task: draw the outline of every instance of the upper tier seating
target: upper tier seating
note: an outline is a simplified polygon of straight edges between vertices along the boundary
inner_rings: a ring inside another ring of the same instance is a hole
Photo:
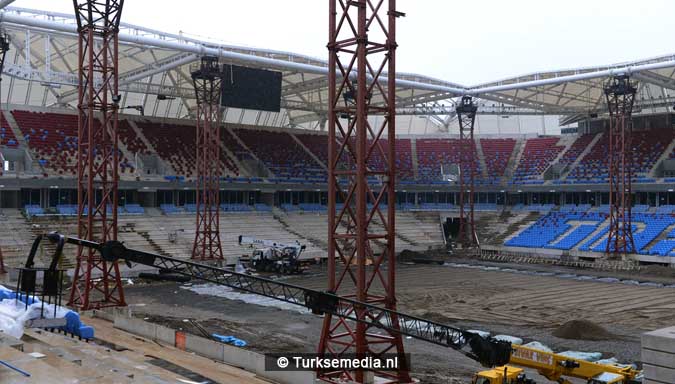
[[[557,145],[559,137],[544,137],[540,138],[527,139],[522,156],[513,177],[512,183],[519,184],[539,184],[543,183],[539,176],[549,167],[552,162],[565,147]]]
[[[196,127],[188,125],[180,125],[160,123],[156,123],[148,121],[137,122],[138,126],[155,149],[160,157],[169,163],[177,174],[187,177],[196,176]],[[225,152],[220,150],[221,164],[223,175],[231,174],[238,175],[238,168],[234,162]]]
[[[77,170],[78,132],[78,115],[72,115],[14,110],[12,114],[20,128],[28,145],[36,153],[36,159],[40,165],[59,174],[76,174]],[[123,175],[125,172],[134,173],[134,166],[120,153],[120,171]],[[95,120],[96,129],[101,126],[99,120]]]
[[[122,143],[126,146],[130,153],[134,154],[143,155],[149,155],[151,152],[144,142],[138,136],[127,120],[121,119],[118,124],[119,136]]]
[[[287,133],[262,130],[242,129],[235,129],[236,134],[270,170],[275,176],[269,179],[273,181],[308,182],[326,182],[326,171]]]
[[[634,182],[654,182],[647,175],[652,169],[661,155],[665,150],[673,139],[673,131],[668,129],[658,129],[660,130],[638,131],[632,133],[632,142],[630,151],[634,175]],[[609,144],[609,133],[604,133],[601,139],[593,146],[589,152],[569,174],[567,180],[572,183],[591,183],[596,184],[608,182]]]
[[[446,184],[449,182],[442,179],[441,166],[458,165],[460,162],[460,148],[458,139],[416,139],[416,147],[418,159],[418,180],[424,182],[434,184]],[[480,161],[476,161],[474,169],[475,173],[475,180],[476,184],[482,184],[481,177]],[[475,143],[473,148],[475,152]]]
[[[485,159],[488,175],[495,178],[501,178],[504,174],[510,158],[513,152],[517,140],[508,138],[510,139],[481,139],[480,142]]]
[[[0,146],[4,146],[8,147],[13,148],[18,146],[18,142],[14,134],[14,133],[2,112],[0,112]]]
[[[593,140],[596,135],[590,134],[584,135],[578,137],[570,147],[562,156],[560,159],[560,164],[566,165],[570,165],[575,162],[580,155]]]
[[[414,179],[414,175],[412,155],[412,145],[410,139],[396,139],[395,141],[397,180],[410,181]],[[296,137],[321,161],[326,165],[328,162],[327,136],[323,135],[301,134],[296,134]],[[369,164],[373,169],[382,170],[384,164],[382,154],[376,147],[371,154],[371,159]],[[388,139],[379,139],[384,152],[388,145]],[[369,141],[369,145],[372,145],[372,141]]]

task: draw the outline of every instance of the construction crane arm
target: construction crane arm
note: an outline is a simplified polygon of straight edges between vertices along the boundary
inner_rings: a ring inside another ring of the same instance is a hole
[[[331,292],[323,292],[247,274],[235,272],[229,269],[196,263],[186,260],[179,259],[128,248],[118,241],[109,241],[102,244],[66,236],[64,242],[98,250],[106,261],[111,262],[124,261],[128,264],[133,263],[148,266],[212,283],[229,287],[305,307],[317,314],[327,313],[357,322],[366,323],[374,327],[454,349],[488,367],[507,364],[511,354],[511,343],[483,337],[468,331],[373,305],[341,297]],[[369,318],[359,317],[353,308],[368,308]]]

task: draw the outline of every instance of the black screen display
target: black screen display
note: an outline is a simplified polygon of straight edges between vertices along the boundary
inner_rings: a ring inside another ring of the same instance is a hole
[[[224,69],[223,88],[221,100],[221,105],[227,107],[278,112],[280,111],[282,73],[280,72],[263,70],[232,65],[224,65]]]

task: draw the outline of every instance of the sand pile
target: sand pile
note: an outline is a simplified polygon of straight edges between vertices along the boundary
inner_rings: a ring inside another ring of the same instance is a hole
[[[566,339],[585,340],[605,340],[617,338],[618,337],[600,326],[585,320],[573,320],[565,323],[552,332],[553,336]]]

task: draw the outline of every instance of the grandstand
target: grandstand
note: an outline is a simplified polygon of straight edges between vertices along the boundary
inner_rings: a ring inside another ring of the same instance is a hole
[[[82,99],[78,34],[84,31],[72,15],[8,6],[12,1],[0,1],[0,49],[5,33],[11,43],[0,82],[0,258],[16,280],[15,268],[25,264],[33,240],[42,233],[55,231],[86,236],[104,229],[114,216],[116,238],[129,248],[231,269],[199,286],[198,279],[206,279],[199,267],[172,270],[168,263],[146,281],[147,258],[130,266],[106,262],[113,272],[95,269],[98,253],[77,259],[74,245],[58,261],[73,279],[72,292],[84,281],[108,284],[114,274],[120,287],[91,294],[122,295],[130,287],[128,317],[123,312],[99,312],[114,319],[116,329],[136,321],[178,327],[167,346],[126,337],[119,344],[105,342],[106,353],[83,360],[112,375],[127,374],[124,383],[137,380],[138,371],[163,368],[196,381],[217,382],[200,370],[209,367],[200,361],[192,372],[185,368],[188,347],[205,356],[211,344],[184,342],[191,326],[211,342],[226,327],[227,332],[248,339],[247,358],[277,343],[281,351],[316,350],[308,328],[321,322],[276,305],[274,289],[260,302],[252,283],[242,290],[218,282],[233,276],[236,279],[265,276],[264,290],[281,280],[287,290],[312,288],[359,300],[340,302],[357,320],[367,346],[390,344],[410,334],[394,329],[434,317],[434,327],[455,320],[547,332],[580,309],[591,311],[598,303],[611,302],[596,319],[625,316],[617,335],[673,321],[668,293],[664,299],[656,289],[674,288],[672,271],[675,268],[675,56],[658,57],[616,64],[536,72],[469,86],[416,73],[394,72],[396,59],[387,32],[385,45],[373,30],[386,25],[374,17],[368,38],[353,39],[356,44],[377,44],[370,54],[386,58],[381,67],[368,63],[364,96],[363,73],[336,72],[334,55],[349,56],[351,48],[330,49],[331,61],[280,50],[238,46],[181,32],[179,35],[121,22],[112,96],[113,124]],[[291,276],[281,260],[259,270],[249,256],[263,254],[241,246],[241,236],[302,245],[309,272]],[[621,292],[645,284],[630,297],[648,302],[630,304],[645,311],[627,314],[612,285],[596,290],[616,295],[597,297],[595,286],[582,284],[614,284],[616,270],[630,274],[644,265],[655,281],[622,280]],[[609,84],[619,79],[636,85],[619,147]],[[55,367],[65,355],[70,365],[82,367],[83,356],[59,339],[60,346],[36,348]],[[473,335],[448,338],[433,348],[419,343],[412,350],[421,356],[437,356],[444,343],[468,342],[463,353],[472,358]],[[379,336],[365,331],[384,314],[410,313],[418,320],[383,328]],[[118,174],[107,170],[105,139],[94,145],[93,134],[110,133],[117,141]],[[354,324],[327,307],[319,309],[307,304],[327,296],[299,295],[311,309],[348,330]],[[321,344],[344,344],[344,353],[363,342],[340,341],[356,332],[324,331]],[[207,112],[198,80],[224,80]],[[568,279],[556,287],[549,265],[595,269],[587,276],[565,269]],[[450,377],[431,377],[441,370],[428,361],[421,361],[418,373],[445,383]],[[49,264],[54,245],[43,243],[35,256],[39,266]],[[464,243],[458,229],[474,220],[477,241]],[[247,372],[242,382],[294,383]],[[630,218],[629,236],[615,228],[617,210]],[[343,10],[359,7],[362,27],[372,4],[345,2]],[[236,71],[252,71],[257,79],[242,86],[234,80]],[[632,169],[622,176],[613,155],[620,151]],[[630,205],[618,207],[610,192],[613,186]],[[31,344],[53,339],[40,333],[29,333]],[[199,254],[219,234],[213,254]],[[208,140],[209,127],[219,127],[217,140]],[[105,84],[97,73],[87,87]],[[193,270],[192,283],[175,283]],[[519,305],[540,294],[538,305]],[[228,352],[217,342],[220,363]],[[278,84],[263,83],[266,75],[278,80]],[[457,107],[470,100],[472,112]],[[95,274],[74,274],[82,266]],[[176,281],[145,284],[153,278]],[[485,262],[507,262],[505,269]],[[218,72],[202,73],[210,63]],[[476,160],[468,169],[463,166],[469,157]],[[80,117],[89,112],[86,130]],[[463,362],[462,375],[473,368]],[[391,20],[404,14],[389,11]]]

